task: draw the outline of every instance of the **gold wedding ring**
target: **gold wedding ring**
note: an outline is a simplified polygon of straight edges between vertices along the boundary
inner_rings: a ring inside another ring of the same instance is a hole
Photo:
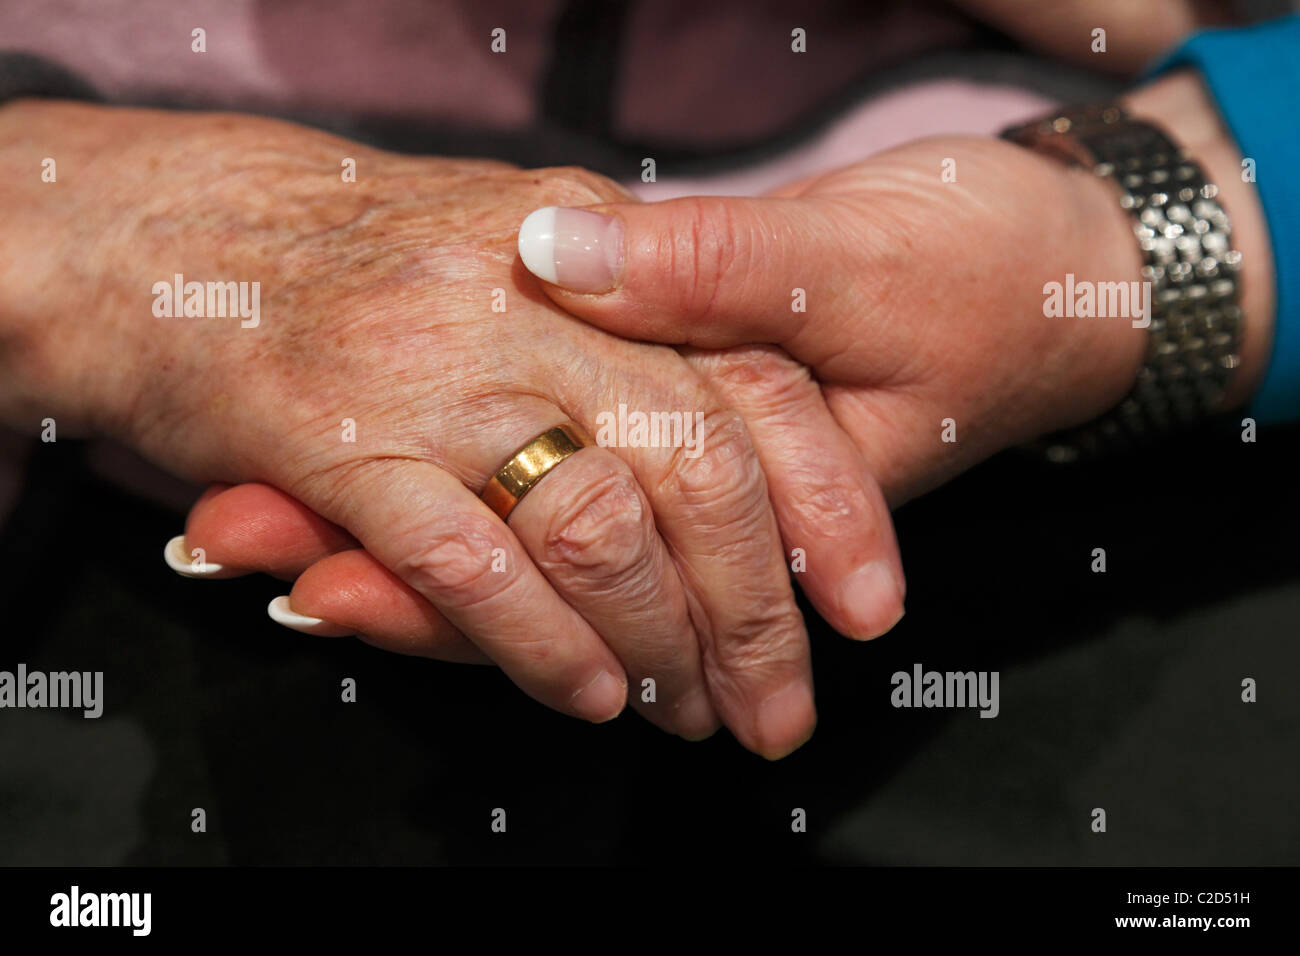
[[[518,449],[491,478],[480,496],[483,501],[504,520],[528,491],[558,464],[581,449],[594,444],[589,434],[575,422],[567,421],[545,431]]]

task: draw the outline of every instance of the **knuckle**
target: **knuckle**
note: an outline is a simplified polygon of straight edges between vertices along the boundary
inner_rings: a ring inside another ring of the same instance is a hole
[[[793,601],[792,595],[767,595],[755,593],[744,617],[729,624],[725,632],[717,634],[705,647],[705,666],[712,673],[743,675],[746,681],[785,683],[780,678],[796,674],[805,666],[806,640],[803,636],[803,619]]]
[[[620,471],[609,474],[581,490],[573,500],[573,505],[554,516],[548,525],[543,543],[544,561],[550,569],[561,572],[569,583],[580,582],[594,590],[622,586],[649,575],[653,568],[653,543],[656,533],[650,508],[639,485],[630,473]]]
[[[802,649],[802,642],[790,641],[791,636],[799,633],[802,626],[802,619],[791,601],[770,600],[766,605],[732,626],[718,650],[721,660],[729,669],[747,672],[781,672],[799,665],[800,659],[795,650]]]
[[[683,447],[675,448],[669,465],[669,493],[681,500],[700,521],[707,522],[713,532],[728,530],[728,526],[740,523],[746,526],[732,529],[745,539],[757,533],[767,514],[767,493],[766,482],[743,419],[735,411],[725,410],[706,415],[694,457]]]
[[[620,186],[601,174],[575,166],[549,168],[543,171],[546,175],[545,183],[548,194],[552,200],[561,205],[586,205],[609,201],[621,201],[630,195]]]
[[[685,318],[698,320],[709,316],[718,297],[724,276],[736,266],[737,241],[734,220],[728,203],[702,197],[683,200],[682,215],[677,221],[677,227],[670,236],[668,274],[669,280],[678,297],[677,310]]]
[[[458,515],[437,526],[422,529],[410,557],[401,562],[395,571],[415,588],[438,602],[461,609],[494,600],[516,579],[513,574],[493,571],[494,551],[499,548],[510,549],[490,520],[476,515]]]
[[[701,362],[707,369],[708,379],[721,388],[734,388],[748,394],[762,395],[769,407],[782,407],[811,399],[820,399],[820,392],[807,367],[791,358],[784,350],[769,344],[737,347],[701,354]]]
[[[798,483],[801,499],[796,506],[806,523],[816,529],[819,537],[836,537],[844,535],[860,536],[860,520],[871,513],[871,503],[863,483],[854,476],[837,472],[826,473],[809,466],[792,475],[792,480]]]

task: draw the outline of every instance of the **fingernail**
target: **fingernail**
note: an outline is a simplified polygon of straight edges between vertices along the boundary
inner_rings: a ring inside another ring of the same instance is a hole
[[[291,609],[289,596],[281,596],[273,599],[268,606],[268,613],[271,619],[281,625],[299,632],[316,636],[331,637],[351,636],[354,632],[350,629],[344,628],[322,619],[299,614]]]
[[[689,741],[696,742],[706,739],[711,736],[718,730],[720,723],[707,692],[700,688],[692,691],[677,704],[675,712],[675,724],[678,729],[678,735]]]
[[[611,720],[619,715],[625,707],[627,691],[626,686],[607,671],[603,671],[596,678],[574,694],[570,701],[570,706],[576,715],[595,723],[601,723]]]
[[[239,573],[220,564],[206,561],[200,549],[190,550],[183,535],[169,539],[164,549],[164,560],[171,569],[184,577],[202,579],[214,579],[233,576]],[[193,550],[201,552],[197,556]]]
[[[760,706],[757,719],[758,751],[766,759],[777,760],[796,750],[811,738],[816,724],[816,715],[811,686],[804,680],[797,680],[766,698]]]
[[[618,217],[587,210],[564,207],[546,207],[532,212],[521,225],[518,237],[518,249],[525,266],[540,279],[578,293],[597,293],[609,291],[616,285],[623,261],[623,227]]]
[[[839,591],[839,605],[849,627],[849,636],[859,640],[867,640],[880,636],[892,629],[902,617],[904,612],[901,588],[891,565],[884,561],[874,561],[857,569],[841,583]]]

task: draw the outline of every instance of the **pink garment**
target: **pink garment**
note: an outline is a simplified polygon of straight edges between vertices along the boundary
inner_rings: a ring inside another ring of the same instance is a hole
[[[969,24],[944,4],[924,0],[831,2],[817,0],[655,0],[634,4],[617,86],[616,133],[634,140],[688,139],[702,146],[715,148],[752,139],[757,132],[785,129],[802,119],[809,107],[822,102],[858,78],[903,63],[920,54],[967,45],[974,34]],[[793,52],[792,30],[803,29],[805,53]]]
[[[6,0],[0,7],[0,50],[36,53],[79,74],[112,100],[166,99],[195,106],[274,111],[320,111],[384,117],[436,119],[492,128],[522,125],[533,117],[535,92],[546,67],[558,0],[519,3],[500,0],[190,0]],[[491,52],[492,29],[507,28],[505,54]],[[205,29],[205,53],[192,52],[192,30]]]
[[[325,112],[449,121],[489,128],[520,127],[536,120],[538,87],[547,68],[558,0],[452,2],[448,0],[190,0],[8,0],[0,6],[0,49],[36,53],[76,71],[111,99],[165,99],[198,107]],[[713,146],[786,126],[817,100],[863,72],[863,65],[884,65],[962,38],[965,28],[923,3],[878,5],[862,18],[863,3],[844,5],[822,0],[717,0],[703,11],[689,0],[670,0],[635,7],[615,100],[619,133],[642,138],[675,137]],[[1015,88],[936,80],[904,88],[863,103],[809,141],[763,164],[714,176],[686,178],[660,166],[656,183],[629,182],[634,192],[648,201],[692,194],[756,195],[793,179],[835,168],[918,137],[948,133],[984,134],[1036,114],[1048,104],[1043,98]],[[96,470],[161,502],[179,506],[196,492],[125,452],[104,448],[90,456]],[[30,442],[0,433],[0,522],[13,503]],[[789,34],[794,25],[807,29],[809,54],[792,54]],[[490,52],[491,31],[499,25],[507,30],[507,54]],[[191,52],[191,30],[205,28],[207,53]]]
[[[966,81],[930,81],[899,89],[861,104],[815,138],[777,158],[755,166],[704,177],[676,177],[657,169],[657,182],[628,181],[625,185],[646,202],[690,195],[758,195],[799,178],[845,166],[871,155],[919,138],[947,134],[993,135],[1006,125],[1029,119],[1053,106],[1051,99],[1014,87],[977,84]]]
[[[599,60],[598,39],[575,39],[553,50],[563,0],[185,0],[7,0],[0,4],[0,50],[36,53],[79,74],[112,100],[162,100],[194,106],[281,112],[315,112],[451,123],[494,130],[525,127],[539,118],[543,81],[553,62],[566,67]],[[748,143],[782,129],[867,73],[906,61],[914,55],[968,44],[974,33],[965,18],[937,0],[642,0],[632,3],[618,40],[619,56],[612,94],[616,134],[637,139],[665,139],[712,149]],[[206,53],[193,53],[191,33],[205,29]],[[807,53],[792,51],[793,30],[804,30]],[[505,53],[492,52],[493,30],[505,30]]]

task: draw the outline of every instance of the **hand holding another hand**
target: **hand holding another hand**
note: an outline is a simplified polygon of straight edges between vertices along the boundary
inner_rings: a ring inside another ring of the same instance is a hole
[[[310,583],[338,582],[331,611],[381,593],[390,602],[377,617],[331,615],[332,631],[359,630],[380,647],[454,660],[491,660],[533,697],[561,711],[600,722],[631,704],[663,728],[694,739],[725,723],[748,748],[776,758],[806,740],[815,723],[807,638],[790,586],[786,547],[806,549],[808,593],[844,630],[866,638],[887,629],[901,613],[901,570],[884,501],[803,368],[786,359],[753,370],[742,352],[724,369],[728,395],[676,350],[616,338],[565,315],[516,261],[516,232],[529,209],[625,199],[617,185],[580,170],[519,170],[499,163],[399,157],[270,120],[17,102],[4,109],[6,162],[25,163],[27,150],[57,146],[63,175],[57,191],[14,177],[6,192],[5,306],[22,334],[6,356],[8,408],[20,422],[57,413],[64,427],[116,436],[174,472],[203,481],[262,482],[298,510],[289,550],[260,556],[266,569]],[[583,448],[539,482],[504,522],[477,497],[491,475],[530,439],[569,419],[596,434],[600,417],[621,407],[703,418],[699,447]],[[257,284],[258,321],[178,307],[156,310],[156,289],[181,282]],[[228,574],[241,562],[196,531],[181,547],[180,568],[198,547]],[[338,175],[345,156],[360,170],[354,183]],[[773,516],[768,480],[782,505]]]
[[[520,234],[520,250],[548,294],[570,313],[629,337],[677,344],[725,402],[743,414],[752,431],[787,549],[804,541],[833,560],[840,544],[861,545],[861,521],[826,522],[845,501],[860,503],[847,513],[877,515],[871,486],[854,479],[852,456],[814,398],[810,367],[827,405],[893,504],[920,493],[1001,448],[1094,417],[1118,401],[1130,386],[1145,346],[1144,335],[1122,319],[1067,320],[1043,314],[1045,281],[1136,281],[1140,263],[1128,219],[1103,181],[1007,143],[974,137],[919,141],[759,199],[694,198],[650,205],[622,202],[544,210],[529,216]],[[1253,198],[1220,176],[1234,213],[1237,242],[1256,271],[1246,284],[1249,325],[1232,401],[1248,394],[1268,350],[1267,245]],[[1135,96],[1134,111],[1159,111],[1173,99],[1185,137],[1220,174],[1236,157],[1198,88],[1182,76]],[[853,588],[845,576],[839,601],[824,586],[828,576],[810,576],[805,583],[814,599],[841,627]],[[291,499],[268,497],[221,519],[234,525],[299,507]],[[327,606],[347,575],[339,573],[326,588],[294,587],[293,606],[319,601],[327,619],[340,620]],[[820,435],[828,436],[840,469],[815,452]],[[957,179],[946,182],[940,174],[948,158],[957,158]],[[383,600],[374,592],[369,607],[381,618]],[[950,425],[957,441],[942,440]]]

